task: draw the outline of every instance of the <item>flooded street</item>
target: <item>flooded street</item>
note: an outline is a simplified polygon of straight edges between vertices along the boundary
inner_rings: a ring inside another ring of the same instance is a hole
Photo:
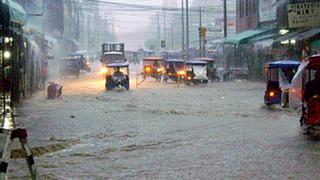
[[[44,154],[36,158],[36,162],[40,179],[226,179],[249,179],[253,177],[257,179],[312,179],[319,177],[320,157],[320,143],[309,140],[301,134],[299,124],[299,115],[295,111],[282,109],[268,110],[263,105],[264,84],[237,80],[233,82],[215,83],[210,83],[206,86],[192,87],[182,85],[157,83],[150,79],[136,89],[134,79],[131,84],[133,90],[120,92],[104,92],[104,80],[93,75],[84,75],[77,79],[68,78],[62,81],[63,86],[63,98],[56,100],[47,100],[44,93],[37,94],[33,99],[26,101],[21,109],[21,121],[29,132],[31,145],[37,141],[48,145],[51,141],[72,142],[69,146],[59,151]],[[27,169],[22,159],[12,160],[8,176],[16,179],[27,178]]]
[[[0,180],[106,180],[165,180],[268,179],[309,180],[320,179],[320,0],[133,0],[1,0],[0,5],[0,95]]]

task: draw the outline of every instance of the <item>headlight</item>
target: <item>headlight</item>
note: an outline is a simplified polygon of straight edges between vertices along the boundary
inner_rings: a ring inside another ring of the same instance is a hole
[[[150,72],[151,70],[151,68],[149,67],[147,67],[145,68],[146,72]]]
[[[163,68],[159,68],[158,67],[157,72],[163,72]]]
[[[103,66],[100,70],[100,74],[104,75],[105,74],[108,72],[108,69],[104,67]]]
[[[186,79],[191,80],[193,78],[190,76]]]
[[[4,51],[4,54],[3,55],[5,59],[9,59],[11,57],[11,53],[8,51]]]
[[[184,71],[179,71],[178,74],[179,75],[181,76],[186,75],[186,72]]]

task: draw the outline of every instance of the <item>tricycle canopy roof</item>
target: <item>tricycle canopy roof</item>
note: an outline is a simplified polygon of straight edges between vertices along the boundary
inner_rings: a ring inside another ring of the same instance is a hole
[[[175,62],[179,63],[179,62],[183,63],[186,62],[182,59],[167,59],[164,61],[169,62],[175,63]]]
[[[318,55],[314,55],[309,57],[304,60],[306,62],[308,62],[308,67],[306,68],[316,70],[320,70],[320,54],[316,54]]]
[[[85,54],[78,52],[70,54],[67,56],[85,56]]]
[[[301,64],[299,67],[297,72],[293,78],[291,85],[289,98],[289,106],[295,108],[301,107],[303,96],[302,97],[303,93],[304,85],[306,85],[302,82],[305,81],[306,71],[311,70],[320,71],[320,54],[318,54],[306,58]]]
[[[122,55],[124,53],[114,51],[112,52],[104,52],[104,55]]]
[[[142,60],[144,61],[163,61],[165,60],[161,57],[146,57],[146,58]]]
[[[129,67],[129,63],[123,62],[117,62],[115,63],[107,64],[107,67],[113,68],[122,67]]]
[[[208,63],[205,61],[201,61],[197,60],[199,61],[187,61],[186,64],[189,65],[205,65]]]
[[[193,58],[192,61],[200,61],[213,62],[218,61],[216,59],[208,58],[203,58],[199,57],[201,58]]]
[[[299,67],[301,63],[299,61],[289,60],[279,60],[281,61],[270,62],[265,64],[265,67],[268,68],[297,68]]]

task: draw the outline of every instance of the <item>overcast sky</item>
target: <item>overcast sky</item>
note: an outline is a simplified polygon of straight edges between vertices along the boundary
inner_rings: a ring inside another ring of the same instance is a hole
[[[118,7],[120,6],[115,6],[109,5],[111,6],[102,5],[101,10],[105,13],[110,14],[110,8],[113,9],[111,17],[114,17],[114,23],[115,27],[118,37],[118,41],[126,43],[127,48],[131,50],[136,50],[139,48],[144,46],[144,41],[151,35],[147,33],[147,28],[150,24],[150,16],[156,14],[157,11],[151,10],[153,11],[137,10],[139,11],[133,10],[132,11],[133,7],[124,6]],[[116,0],[105,0],[103,1],[113,2],[120,3],[118,2],[129,4],[142,5],[149,6],[153,6],[161,8],[163,5],[163,0],[120,0],[122,1]],[[172,1],[177,1],[177,4],[180,5],[182,0],[165,0],[169,3]],[[129,11],[125,11],[120,9],[129,9]],[[191,4],[193,0],[189,0],[189,4]]]

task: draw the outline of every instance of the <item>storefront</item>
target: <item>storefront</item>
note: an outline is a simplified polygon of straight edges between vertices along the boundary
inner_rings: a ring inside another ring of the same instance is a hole
[[[287,49],[287,58],[294,58],[302,60],[308,56],[319,53],[319,48],[318,43],[320,39],[320,0],[309,0],[301,2],[301,1],[292,0],[288,3],[283,3],[279,5],[277,11],[278,31],[278,35],[273,46],[277,48]]]
[[[256,28],[256,29],[243,32],[238,34],[234,36],[227,37],[225,40],[224,45],[225,69],[233,69],[236,71],[235,74],[237,76],[246,76],[250,79],[260,79],[261,68],[259,68],[259,64],[257,60],[257,56],[261,51],[259,50],[263,49],[268,48],[270,44],[270,40],[274,37],[275,33],[273,28]]]
[[[21,95],[24,93],[24,64],[25,62],[23,57],[25,44],[23,38],[23,31],[22,27],[25,25],[26,17],[26,13],[19,5],[14,2],[10,0],[4,0],[6,1],[1,1],[0,5],[2,16],[0,23],[0,61],[1,99],[4,99],[4,97],[10,97],[11,103],[18,103]]]

